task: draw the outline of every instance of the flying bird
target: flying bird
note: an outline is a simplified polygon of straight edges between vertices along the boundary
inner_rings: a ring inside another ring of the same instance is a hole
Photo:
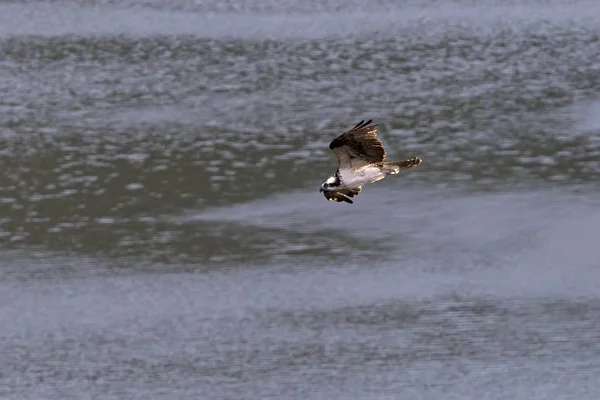
[[[376,182],[382,179],[387,175],[395,175],[402,169],[418,166],[422,161],[418,156],[404,161],[385,162],[386,152],[381,141],[377,136],[377,125],[370,125],[372,120],[365,122],[364,120],[356,124],[353,128],[337,137],[330,143],[329,148],[335,152],[338,160],[338,167],[335,174],[326,179],[322,184],[320,190],[328,201],[353,203],[352,198],[360,193],[363,185]]]

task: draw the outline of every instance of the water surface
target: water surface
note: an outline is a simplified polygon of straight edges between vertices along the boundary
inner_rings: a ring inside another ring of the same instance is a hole
[[[0,321],[0,397],[43,399],[183,399],[296,399],[595,399],[599,396],[600,340],[599,256],[600,90],[600,9],[595,2],[413,2],[223,2],[157,1],[97,2],[96,1],[26,2],[0,4]],[[423,157],[423,165],[365,188],[353,205],[327,203],[317,188],[336,169],[335,158],[327,147],[331,139],[360,120],[374,118],[391,159]]]

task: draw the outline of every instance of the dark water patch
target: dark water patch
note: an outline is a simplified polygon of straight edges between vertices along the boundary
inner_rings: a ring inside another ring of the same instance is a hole
[[[181,271],[202,272],[225,268],[250,268],[280,261],[286,263],[293,259],[297,265],[312,265],[321,263],[370,262],[380,261],[389,256],[385,246],[368,239],[354,238],[342,232],[323,230],[304,231],[250,227],[228,223],[193,224],[175,226],[171,224],[150,223],[126,221],[93,223],[80,226],[65,226],[60,232],[53,235],[31,233],[19,241],[12,237],[12,241],[3,246],[3,250],[13,255],[3,263],[2,276],[6,279],[38,279],[42,277],[69,277],[128,272],[157,272],[161,273]],[[37,248],[41,255],[41,259],[36,260],[30,252]],[[23,254],[23,248],[31,249]]]

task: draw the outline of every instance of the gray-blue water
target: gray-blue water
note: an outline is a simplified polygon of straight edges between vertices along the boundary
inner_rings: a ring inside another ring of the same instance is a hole
[[[511,399],[597,399],[600,395],[600,8],[598,1],[384,1],[208,2],[183,0],[56,1],[0,3],[0,399]],[[374,118],[391,160],[421,156],[423,165],[364,188],[353,205],[327,202],[318,191],[322,181],[336,170],[336,159],[327,146],[333,138],[362,119]]]

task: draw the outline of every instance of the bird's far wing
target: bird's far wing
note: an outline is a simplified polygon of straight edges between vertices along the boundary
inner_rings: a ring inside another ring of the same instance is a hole
[[[328,147],[336,153],[338,160],[338,170],[350,169],[356,170],[371,164],[382,162],[386,158],[386,153],[382,143],[377,136],[377,125],[369,125],[372,120],[366,122],[362,121],[356,125],[350,130],[342,134],[333,140]]]
[[[326,191],[325,193],[324,191],[324,196],[330,201],[341,202],[345,202],[353,205],[353,201],[347,196],[346,195],[336,191]]]
[[[359,194],[362,190],[362,186],[358,186],[356,187],[346,188],[338,190],[338,192],[346,196],[351,198]]]

